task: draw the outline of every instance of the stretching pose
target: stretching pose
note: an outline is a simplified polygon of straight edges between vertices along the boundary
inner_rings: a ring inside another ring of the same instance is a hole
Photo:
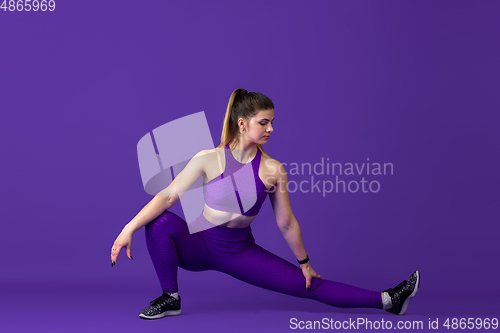
[[[261,145],[267,143],[273,130],[274,106],[271,100],[262,94],[237,88],[230,97],[224,121],[221,144],[215,149],[201,151],[195,155],[169,186],[154,197],[123,229],[114,242],[111,253],[113,267],[122,248],[126,248],[127,256],[131,259],[131,245],[133,233],[145,225],[147,247],[160,283],[163,293],[140,312],[139,317],[145,319],[154,319],[181,314],[181,298],[178,293],[177,274],[178,267],[192,271],[217,270],[256,286],[297,297],[313,299],[336,307],[351,308],[379,308],[398,315],[405,314],[411,298],[417,293],[420,280],[419,271],[415,272],[395,287],[381,291],[373,291],[324,279],[314,271],[304,248],[299,225],[291,210],[287,189],[287,175],[283,165],[266,154]],[[256,244],[250,226],[260,209],[268,194],[280,231],[299,262],[300,268]],[[202,212],[194,224],[212,227],[191,234],[186,221],[168,210],[179,200],[179,193],[184,193],[202,175],[205,203]],[[217,156],[217,170],[208,166],[213,164],[212,156]],[[243,209],[247,202],[255,202],[251,208]],[[253,172],[245,174],[241,172],[245,167]],[[252,162],[243,163],[245,154]]]

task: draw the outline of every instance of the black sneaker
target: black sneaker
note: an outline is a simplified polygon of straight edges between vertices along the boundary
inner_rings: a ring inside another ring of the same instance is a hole
[[[178,300],[169,293],[164,291],[162,295],[150,302],[150,306],[146,307],[140,312],[139,317],[143,319],[157,319],[162,318],[168,316],[175,316],[181,314],[181,298],[178,294]]]
[[[391,308],[385,311],[400,315],[404,315],[406,312],[411,299],[415,296],[418,290],[420,280],[420,276],[419,271],[415,271],[415,272],[411,274],[408,280],[403,281],[395,287],[382,291],[388,293],[391,298],[392,306]]]

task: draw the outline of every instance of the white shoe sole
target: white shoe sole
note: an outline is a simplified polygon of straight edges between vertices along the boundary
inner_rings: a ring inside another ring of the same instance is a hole
[[[404,315],[406,312],[409,305],[410,301],[416,294],[418,290],[419,286],[420,276],[419,271],[416,271],[417,277],[417,279],[414,290],[413,291],[408,297],[403,304],[401,311],[397,314],[400,315]]]
[[[147,316],[141,313],[140,315],[139,313],[139,317],[143,319],[157,319],[162,318],[168,316],[173,316],[180,315],[181,313],[181,309],[177,310],[172,310],[166,311],[160,314],[152,316]]]

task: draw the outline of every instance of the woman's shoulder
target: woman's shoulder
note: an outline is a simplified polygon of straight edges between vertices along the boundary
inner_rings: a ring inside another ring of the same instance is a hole
[[[217,147],[212,149],[200,150],[193,158],[193,159],[197,159],[203,163],[203,164],[207,165],[215,161],[222,160],[220,161],[225,161],[224,154],[224,148],[222,147]]]
[[[210,157],[219,152],[219,153],[223,151],[223,148],[219,148],[217,147],[215,148],[203,150],[201,150],[193,157]]]
[[[207,149],[198,151],[192,158],[191,161],[198,165],[205,174],[209,173],[210,175],[215,174],[220,174],[219,169],[220,171],[220,164],[217,162],[220,160],[224,161],[223,157],[219,156],[222,154],[216,154],[222,152],[222,148],[213,148],[211,149]]]
[[[286,172],[282,163],[276,159],[273,158],[266,154],[266,155],[262,154],[262,162],[263,162],[265,166],[267,171],[266,173],[270,175],[274,175],[277,173],[281,173],[282,175],[285,171]]]

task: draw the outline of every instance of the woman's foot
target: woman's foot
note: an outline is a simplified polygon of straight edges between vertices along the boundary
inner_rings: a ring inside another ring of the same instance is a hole
[[[418,290],[420,281],[420,275],[419,271],[415,271],[415,272],[411,274],[408,280],[403,281],[395,287],[382,291],[387,292],[390,297],[392,307],[385,310],[394,314],[403,315],[406,313],[410,300],[415,296]]]
[[[143,319],[157,319],[162,318],[168,316],[175,316],[181,314],[181,297],[176,293],[177,298],[168,292],[164,291],[163,290],[163,294],[154,300],[150,302],[150,306],[146,307],[140,312],[139,317]]]

